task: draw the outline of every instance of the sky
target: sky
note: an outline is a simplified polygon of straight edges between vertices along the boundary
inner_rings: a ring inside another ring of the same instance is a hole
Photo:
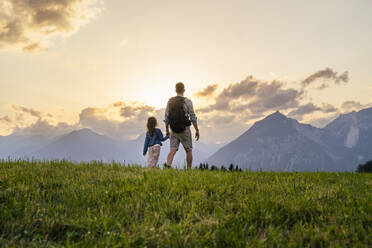
[[[372,0],[319,0],[309,1],[287,0],[258,1],[240,0],[229,1],[215,0],[191,1],[109,0],[2,0],[0,7],[0,135],[18,134],[55,136],[73,130],[86,127],[115,138],[131,139],[143,133],[146,119],[150,115],[157,116],[162,129],[162,117],[168,98],[174,95],[174,84],[182,80],[186,86],[186,96],[192,100],[200,122],[202,142],[227,142],[238,136],[256,121],[277,110],[300,121],[321,127],[342,113],[372,106],[372,73],[371,69],[372,45]]]

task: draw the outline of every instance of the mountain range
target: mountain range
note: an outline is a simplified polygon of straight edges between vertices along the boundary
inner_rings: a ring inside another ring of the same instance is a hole
[[[142,155],[143,145],[145,138],[145,134],[140,135],[136,140],[116,140],[104,135],[99,134],[89,129],[85,128],[84,129],[73,131],[64,135],[50,139],[42,136],[22,136],[18,135],[0,136],[0,159],[16,159],[20,158],[25,159],[38,159],[42,160],[67,159],[78,162],[97,160],[106,162],[110,162],[114,160],[123,163],[138,164],[142,165],[146,164],[146,158]],[[216,151],[220,146],[216,144],[206,144],[199,142],[194,142],[194,160],[195,164],[202,162],[210,155]],[[181,146],[179,151],[174,158],[174,164],[181,168],[185,163],[185,153]],[[159,159],[160,164],[164,163],[169,150],[169,141],[165,141]]]
[[[372,159],[372,107],[356,112],[352,112],[341,115],[323,128],[318,128],[307,124],[303,124],[294,119],[289,118],[278,111],[257,122],[240,136],[226,145],[210,144],[205,144],[201,142],[194,142],[194,165],[204,162],[218,166],[229,166],[231,162],[243,169],[281,171],[354,171],[358,165]],[[10,158],[15,159],[19,158],[32,159],[67,159],[78,162],[82,161],[101,160],[108,163],[113,160],[126,163],[145,165],[146,161],[142,154],[144,134],[133,140],[117,140],[85,128],[68,133],[51,139],[43,136],[26,136],[18,135],[0,136],[0,158],[5,159]],[[175,158],[174,163],[182,168],[185,163],[185,153],[181,147]],[[165,163],[170,141],[166,141],[161,151],[159,164]]]
[[[276,112],[257,122],[248,130],[240,136],[220,149],[205,161],[211,164],[220,166],[224,165],[227,166],[231,163],[238,165],[244,169],[259,170],[286,171],[354,171],[358,165],[372,159],[372,107],[358,112],[354,111],[340,116],[323,128],[317,128],[307,124],[303,124],[294,119],[289,118],[279,112]]]

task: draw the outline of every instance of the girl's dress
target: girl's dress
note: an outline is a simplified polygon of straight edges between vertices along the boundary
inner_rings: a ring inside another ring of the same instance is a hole
[[[149,133],[146,133],[146,138],[145,140],[143,153],[146,154],[148,150],[148,154],[147,165],[149,167],[156,167],[158,162],[159,157],[162,144],[162,142],[168,139],[170,137],[166,136],[163,136],[163,134],[161,130],[157,128],[154,131],[152,136],[149,135]]]

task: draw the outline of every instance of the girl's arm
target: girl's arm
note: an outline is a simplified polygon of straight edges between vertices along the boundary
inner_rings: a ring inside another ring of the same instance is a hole
[[[145,143],[144,141],[143,155],[145,155],[147,153],[149,141],[150,141],[149,137],[146,133]]]
[[[166,141],[169,137],[168,135],[165,136],[164,137],[162,132],[159,128],[158,131],[158,136],[161,142],[162,141]]]

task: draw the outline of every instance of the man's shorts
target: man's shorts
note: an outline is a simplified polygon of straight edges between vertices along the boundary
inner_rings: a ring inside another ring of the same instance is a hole
[[[182,144],[186,152],[192,150],[192,137],[190,127],[188,126],[183,132],[179,133],[175,133],[171,131],[170,136],[170,149],[173,149],[178,150],[180,142]]]

